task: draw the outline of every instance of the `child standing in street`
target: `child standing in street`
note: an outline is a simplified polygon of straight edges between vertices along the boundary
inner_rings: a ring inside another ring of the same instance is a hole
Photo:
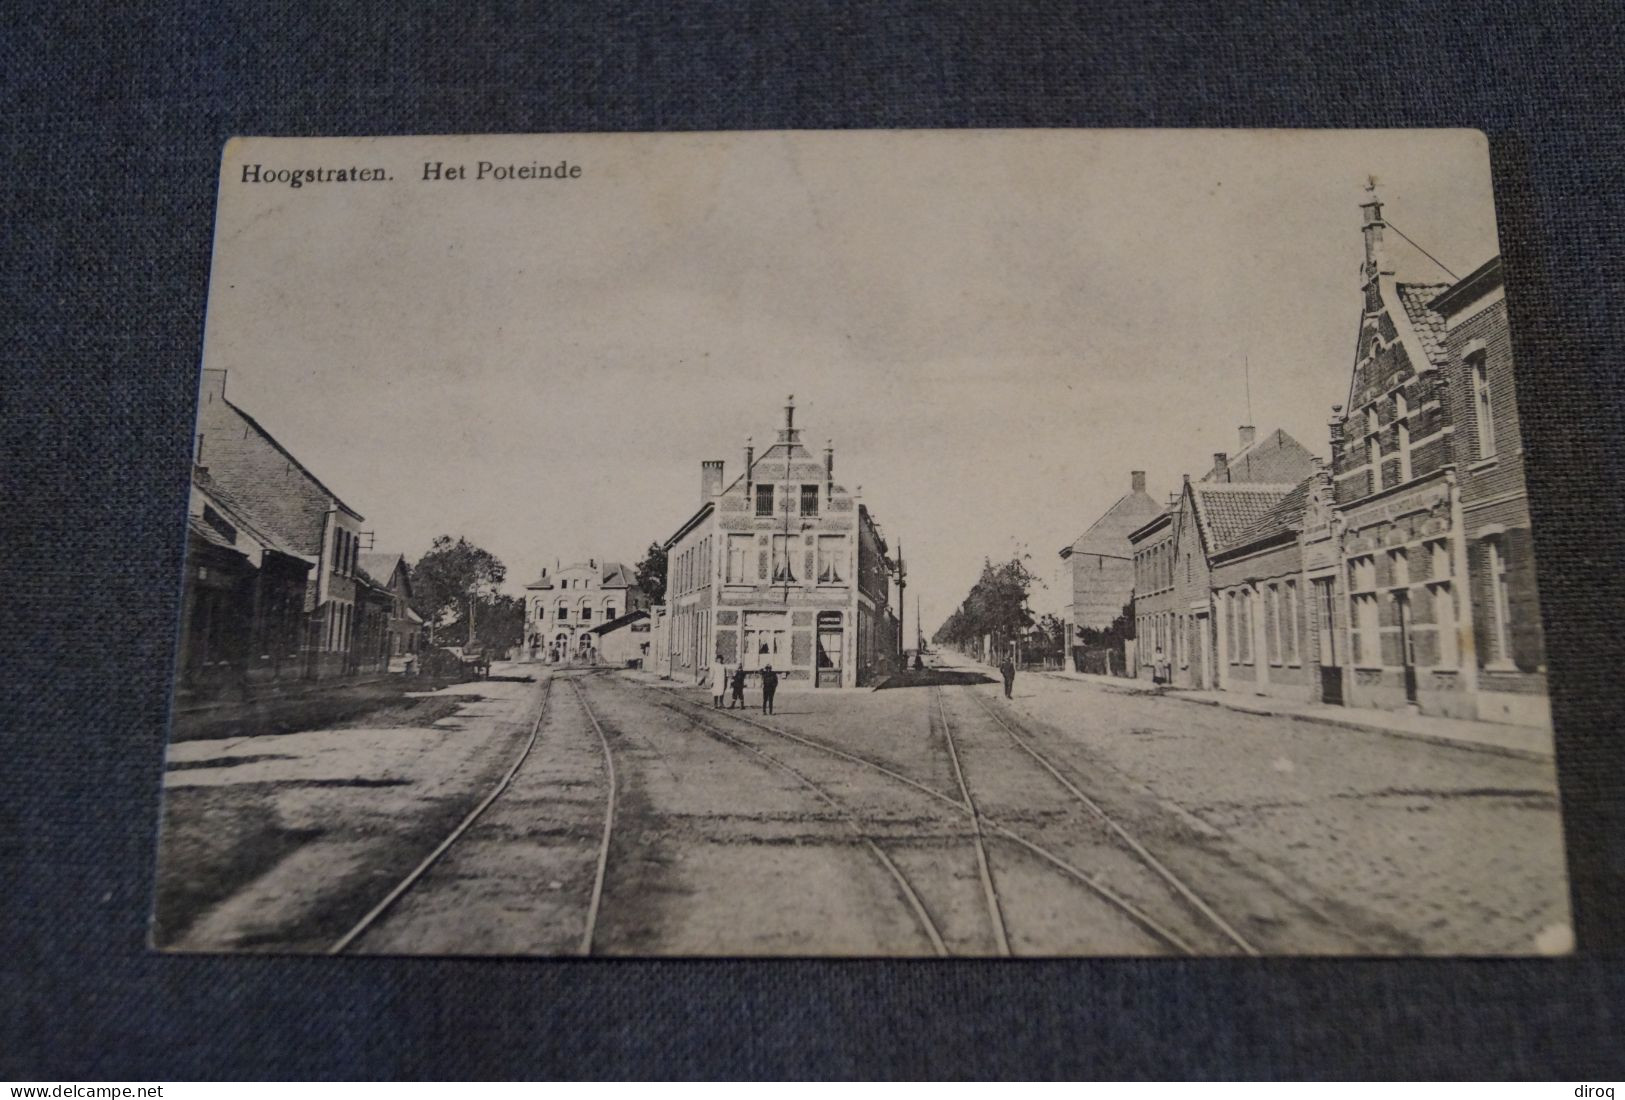
[[[762,711],[766,714],[774,714],[773,705],[779,676],[773,670],[771,665],[767,665],[761,670],[763,700],[762,705]]]
[[[721,709],[728,682],[728,671],[721,653],[718,653],[711,667],[711,685],[714,709]]]
[[[734,671],[731,683],[731,697],[727,709],[734,709],[736,703],[741,710],[745,708],[744,693],[747,675],[742,665]]]

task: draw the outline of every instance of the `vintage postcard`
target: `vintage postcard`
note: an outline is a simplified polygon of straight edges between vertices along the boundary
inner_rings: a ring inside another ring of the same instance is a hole
[[[556,956],[1531,955],[1573,950],[1520,414],[1486,142],[1479,132],[947,131],[234,139],[224,150],[186,529],[186,569],[151,942],[162,950]]]

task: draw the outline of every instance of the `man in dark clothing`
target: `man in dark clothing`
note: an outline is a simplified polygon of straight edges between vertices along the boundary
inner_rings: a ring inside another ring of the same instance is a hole
[[[1013,683],[1015,676],[1015,667],[1009,657],[1005,657],[999,666],[1004,686],[1004,693],[1006,698],[1012,698]]]
[[[727,709],[734,709],[736,704],[741,709],[745,708],[744,692],[747,676],[745,669],[741,666],[735,670],[731,680],[731,697]]]
[[[766,714],[773,714],[774,698],[779,677],[769,664],[761,670],[762,690],[762,711]]]

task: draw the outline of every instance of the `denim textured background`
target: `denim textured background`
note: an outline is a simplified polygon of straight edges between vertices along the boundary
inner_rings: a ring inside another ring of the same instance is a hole
[[[0,15],[0,178],[5,216],[0,515],[0,1078],[188,1078],[212,1076],[1348,1075],[1614,1077],[1625,1075],[1625,970],[1618,953],[1625,902],[1625,730],[1621,730],[1621,365],[1625,360],[1625,37],[1618,3],[1120,3],[1091,5],[735,3],[693,6],[464,4],[396,9],[324,4],[7,5]],[[1583,956],[1557,961],[579,962],[156,957],[143,949],[179,587],[188,465],[220,146],[232,134],[363,134],[578,130],[1027,126],[1425,126],[1482,127],[1492,142],[1532,488]]]

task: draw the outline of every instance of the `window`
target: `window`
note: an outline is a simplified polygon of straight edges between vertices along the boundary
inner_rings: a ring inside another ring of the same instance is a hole
[[[1185,556],[1186,572],[1186,584],[1193,583],[1193,571],[1192,554],[1188,550]]]
[[[1459,654],[1457,645],[1454,603],[1451,585],[1447,582],[1437,582],[1427,586],[1436,626],[1437,642],[1437,667],[1455,669],[1459,663]]]
[[[815,484],[802,484],[800,498],[800,511],[803,516],[817,515],[819,511],[819,487]]]
[[[1271,583],[1265,591],[1264,606],[1264,621],[1266,645],[1266,658],[1271,665],[1280,665],[1282,661],[1280,592],[1277,585]]]
[[[1351,600],[1354,619],[1352,632],[1353,658],[1356,664],[1365,667],[1381,667],[1380,630],[1380,616],[1378,598],[1373,592],[1355,595]]]
[[[725,570],[726,581],[731,584],[748,583],[746,569],[751,549],[752,539],[749,535],[731,534],[727,536]]]
[[[1239,655],[1237,635],[1237,608],[1236,593],[1228,590],[1225,594],[1224,613],[1226,629],[1226,645],[1229,663],[1234,664],[1239,663]]]
[[[1373,591],[1376,587],[1375,558],[1369,554],[1349,559],[1349,584],[1351,592]]]
[[[744,612],[744,635],[743,666],[748,669],[758,669],[770,664],[777,670],[783,670],[787,666],[789,614],[785,612]]]
[[[1397,430],[1397,440],[1400,470],[1399,477],[1401,482],[1410,480],[1412,475],[1410,448],[1410,431],[1408,423],[1408,404],[1403,394],[1395,394]]]
[[[817,583],[822,584],[842,584],[845,580],[846,537],[839,535],[832,536],[820,536],[817,545]]]
[[[1485,541],[1487,573],[1491,599],[1491,614],[1488,633],[1493,646],[1493,664],[1506,665],[1511,663],[1512,653],[1510,641],[1510,604],[1508,584],[1508,568],[1505,548],[1500,538],[1490,538]]]
[[[774,487],[770,484],[758,484],[755,488],[755,515],[760,516],[773,516]]]
[[[617,609],[615,605],[611,604],[605,606],[604,615],[606,621],[612,621],[617,618]]]
[[[1287,581],[1284,588],[1284,609],[1281,629],[1283,660],[1287,665],[1297,665],[1300,661],[1299,627],[1300,611],[1297,581]]]
[[[1450,578],[1453,574],[1453,569],[1447,540],[1440,539],[1427,544],[1427,550],[1430,561],[1430,578],[1434,580],[1442,580]]]
[[[1318,628],[1318,663],[1324,667],[1332,667],[1338,664],[1335,640],[1334,581],[1331,577],[1313,581],[1316,593]]]
[[[1369,468],[1368,481],[1368,491],[1374,493],[1382,488],[1380,430],[1378,414],[1375,407],[1367,408],[1366,421],[1366,439],[1367,463]]]
[[[568,608],[562,603],[557,606],[557,614],[556,616],[559,621],[566,621],[568,618]]]
[[[1253,593],[1247,589],[1242,589],[1238,595],[1240,618],[1238,628],[1241,664],[1254,664],[1253,643],[1254,620]]]
[[[1492,402],[1487,371],[1487,355],[1482,349],[1467,357],[1471,375],[1478,453],[1480,458],[1491,458],[1496,452],[1496,445]]]
[[[772,580],[774,584],[782,583],[789,584],[797,581],[794,570],[795,536],[781,534],[772,536]]]

